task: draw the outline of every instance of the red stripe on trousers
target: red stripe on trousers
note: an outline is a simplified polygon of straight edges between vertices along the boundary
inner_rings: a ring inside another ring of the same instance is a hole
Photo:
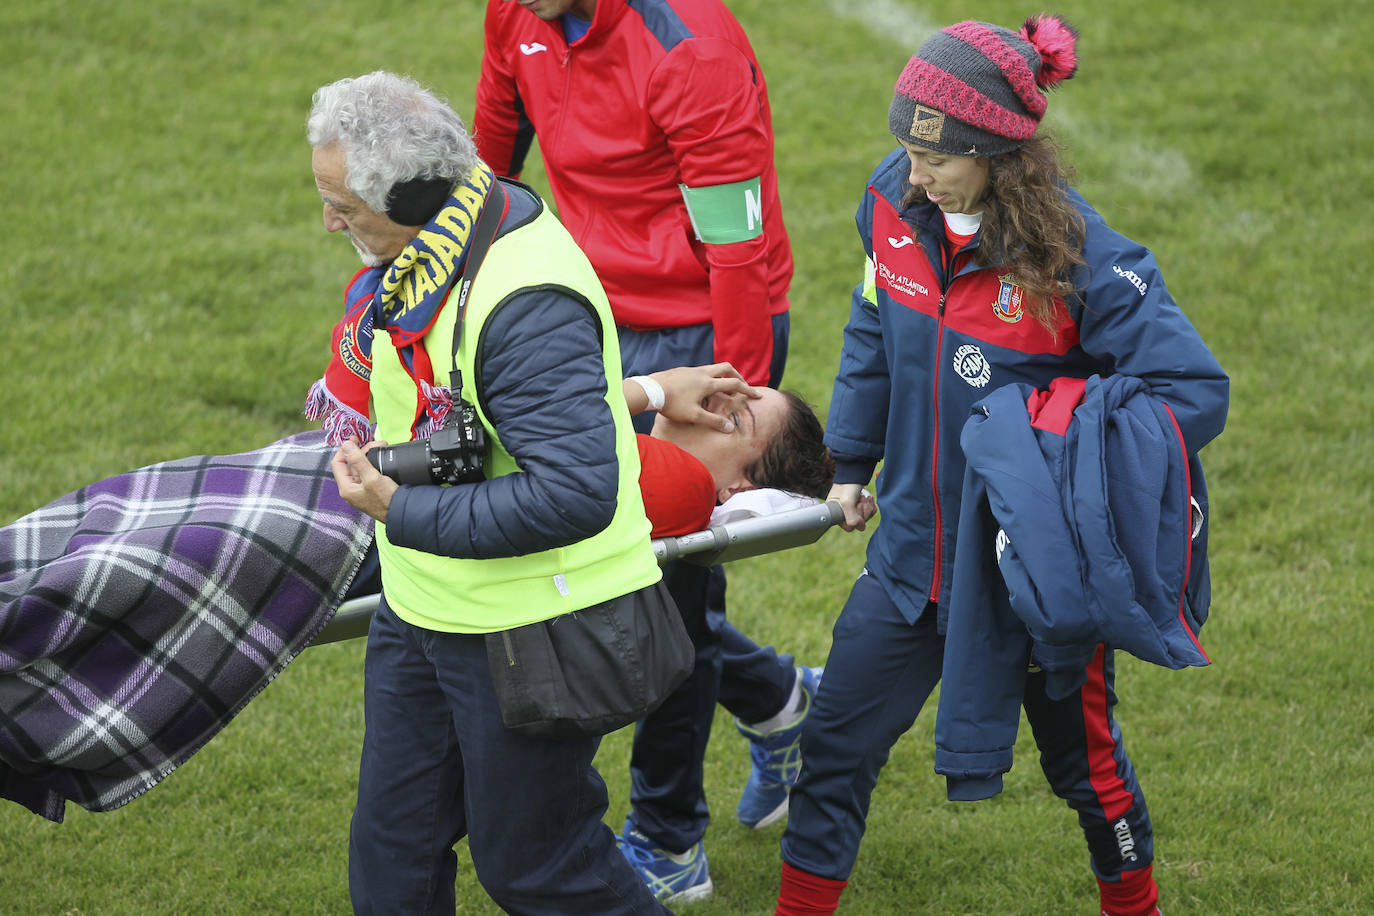
[[[1087,668],[1087,680],[1081,689],[1081,701],[1089,768],[1089,779],[1106,818],[1111,822],[1124,815],[1132,806],[1134,799],[1117,772],[1117,763],[1114,753],[1116,746],[1111,734],[1105,677],[1105,654],[1103,646],[1099,646],[1096,654]]]

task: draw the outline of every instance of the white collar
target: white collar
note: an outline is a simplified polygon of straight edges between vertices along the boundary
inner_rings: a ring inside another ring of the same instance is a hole
[[[974,214],[942,212],[944,219],[950,231],[959,236],[971,236],[977,233],[981,226],[982,216],[981,212]]]

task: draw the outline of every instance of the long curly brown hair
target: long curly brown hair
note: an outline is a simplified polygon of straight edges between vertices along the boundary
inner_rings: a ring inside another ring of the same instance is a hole
[[[989,184],[981,223],[982,241],[973,256],[977,265],[1006,264],[1025,294],[1025,306],[1032,317],[1053,334],[1057,328],[1055,298],[1073,294],[1072,272],[1085,263],[1082,252],[1085,227],[1083,218],[1068,198],[1067,188],[1072,172],[1060,160],[1058,145],[1048,136],[1036,135],[1011,152],[989,157]],[[922,193],[914,188],[908,199],[922,198]]]
[[[1058,146],[1049,137],[1034,136],[1012,152],[989,158],[989,187],[982,223],[983,240],[975,256],[975,263],[1009,263],[1017,284],[1025,291],[1028,313],[1051,332],[1055,329],[1054,297],[1070,295],[1076,289],[1070,279],[1073,270],[1085,263],[1082,252],[1085,227],[1083,218],[1068,198],[1067,189],[1071,171],[1061,163]]]

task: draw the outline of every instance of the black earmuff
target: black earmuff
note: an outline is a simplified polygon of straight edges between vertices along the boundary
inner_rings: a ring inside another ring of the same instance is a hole
[[[438,213],[451,194],[454,183],[452,179],[440,178],[417,178],[394,184],[388,194],[386,214],[393,221],[404,226],[423,226]]]

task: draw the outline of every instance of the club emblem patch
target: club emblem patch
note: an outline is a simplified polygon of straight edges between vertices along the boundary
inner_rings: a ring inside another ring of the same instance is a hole
[[[954,355],[953,368],[967,383],[976,388],[981,388],[987,385],[990,380],[991,368],[981,351],[976,345],[967,344],[958,347]]]
[[[337,347],[342,365],[359,378],[367,380],[370,376],[372,362],[370,356],[373,334],[373,320],[371,310],[361,312],[354,320],[344,325]]]
[[[999,287],[997,299],[992,303],[994,313],[998,319],[1008,323],[1018,322],[1023,318],[1025,313],[1022,306],[1025,292],[1016,284],[1012,275],[1004,275],[999,277]]]
[[[920,105],[916,105],[911,126],[911,134],[914,139],[937,144],[941,138],[945,121],[945,116],[942,112]]]

